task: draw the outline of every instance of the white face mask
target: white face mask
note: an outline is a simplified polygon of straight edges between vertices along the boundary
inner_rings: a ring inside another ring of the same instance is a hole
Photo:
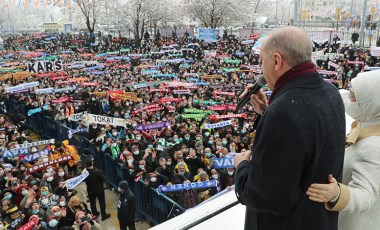
[[[0,176],[3,176],[4,175],[4,171],[2,170],[0,170]]]
[[[156,182],[157,181],[157,177],[151,177],[150,180],[152,182]]]
[[[132,164],[134,160],[135,159],[129,159],[126,161],[130,164]]]
[[[218,178],[218,174],[213,174],[212,177],[213,179],[217,180]]]
[[[44,163],[48,162],[48,158],[44,158],[43,161]],[[48,171],[48,170],[47,169],[47,171]]]
[[[67,204],[63,201],[60,201],[59,205],[62,207],[63,207]]]
[[[141,170],[145,170],[143,169],[145,168],[144,165],[139,165],[139,167]]]
[[[25,169],[25,167],[23,166],[19,168],[21,169],[19,170],[24,171]]]
[[[232,171],[228,171],[228,175],[232,176],[234,172]]]
[[[28,194],[28,190],[23,190],[22,193],[23,196],[26,196]],[[1,229],[1,228],[0,227],[0,229]]]
[[[359,119],[362,114],[361,108],[357,102],[354,102],[349,99],[345,99],[344,102],[345,110],[348,115],[354,119]]]
[[[45,198],[41,200],[41,204],[43,205],[47,205],[48,204],[48,200],[49,199]]]
[[[0,229],[3,229],[4,225],[2,224],[0,224]]]
[[[51,176],[47,178],[47,181],[50,182],[53,180],[53,177]]]
[[[57,211],[59,212],[55,212],[54,215],[55,217],[59,217],[61,215],[61,211]]]
[[[62,171],[63,172],[58,172],[58,174],[61,178],[62,177],[64,176],[64,172]]]

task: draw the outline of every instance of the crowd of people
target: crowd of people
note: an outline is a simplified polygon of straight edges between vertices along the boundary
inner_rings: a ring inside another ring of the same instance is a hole
[[[141,181],[154,189],[164,185],[183,184],[213,180],[218,181],[217,186],[198,189],[187,189],[167,194],[185,208],[192,208],[221,191],[231,188],[234,184],[235,167],[214,168],[215,158],[232,158],[235,154],[251,150],[255,134],[255,120],[257,116],[251,104],[239,111],[235,111],[240,95],[247,84],[253,83],[256,76],[261,73],[261,61],[255,45],[259,41],[247,40],[224,35],[216,42],[208,42],[187,36],[158,37],[145,39],[140,47],[133,39],[104,37],[96,44],[85,43],[82,36],[74,37],[62,34],[55,37],[40,35],[13,35],[4,39],[6,50],[0,53],[2,69],[27,69],[42,59],[63,62],[62,70],[47,71],[46,67],[36,73],[2,73],[0,85],[1,96],[0,139],[3,148],[0,169],[1,202],[2,208],[0,229],[16,229],[23,225],[34,225],[30,229],[64,229],[65,225],[77,229],[98,229],[95,199],[104,200],[100,193],[84,195],[76,189],[67,189],[65,183],[68,179],[82,174],[84,169],[92,171],[92,159],[89,151],[78,152],[69,141],[32,147],[24,150],[37,156],[26,160],[20,151],[26,143],[33,142],[29,128],[24,125],[25,120],[32,118],[34,113],[40,113],[75,130],[88,129],[74,135],[85,135],[101,156],[109,155],[122,165],[125,181]],[[350,81],[367,67],[380,67],[380,62],[367,50],[326,44],[322,47],[315,44],[314,52],[337,53],[334,59],[324,58],[315,62],[323,77],[339,88],[350,88]],[[72,156],[67,162],[55,163],[38,172],[28,173],[28,169],[64,156]],[[86,114],[125,120],[125,125],[117,125],[112,122],[88,122]],[[24,110],[17,109],[10,115],[4,104],[8,100],[15,100],[24,105]],[[26,89],[13,91],[9,88],[33,82],[38,83]],[[210,124],[221,122],[228,118],[229,124],[214,128],[206,128]],[[101,216],[104,221],[108,216],[101,205]],[[4,152],[11,149],[13,154],[4,156]],[[163,124],[161,128],[151,128],[158,123]],[[78,120],[74,118],[76,114],[82,114]],[[89,198],[91,209],[86,203]],[[41,153],[47,148],[48,154]]]

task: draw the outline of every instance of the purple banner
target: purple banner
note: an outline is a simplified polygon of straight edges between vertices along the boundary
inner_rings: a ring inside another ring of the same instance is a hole
[[[147,130],[158,129],[165,128],[169,126],[170,124],[170,122],[161,122],[157,123],[144,125],[138,125],[136,128],[137,131]]]

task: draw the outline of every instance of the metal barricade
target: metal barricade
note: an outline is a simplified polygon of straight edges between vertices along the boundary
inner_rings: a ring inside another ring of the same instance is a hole
[[[114,161],[111,156],[98,152],[95,145],[89,143],[88,138],[79,134],[74,135],[70,140],[68,137],[68,132],[69,128],[60,122],[39,114],[35,114],[26,118],[26,125],[42,137],[48,139],[54,138],[58,142],[65,140],[69,140],[70,144],[76,146],[80,155],[82,155],[84,149],[89,147],[90,153],[94,156],[95,166],[103,171],[109,183],[113,188],[117,189],[120,181],[124,180],[122,165]],[[139,217],[143,216],[155,225],[163,222],[184,212],[186,210],[164,194],[158,194],[155,189],[146,186],[142,180],[136,182],[131,179],[128,181],[131,186],[132,191],[135,193],[137,202],[138,214]],[[16,110],[14,109],[23,107],[20,102],[13,100],[9,100],[6,104],[10,114]]]

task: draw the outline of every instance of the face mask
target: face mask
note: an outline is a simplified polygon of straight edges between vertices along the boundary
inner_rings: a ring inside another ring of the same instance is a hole
[[[4,198],[10,200],[12,198],[12,194],[6,194],[8,195],[4,196]]]
[[[246,133],[246,131],[247,130],[243,129],[242,128],[241,133],[245,134],[243,133]]]
[[[31,211],[35,214],[38,214],[40,210],[38,209],[36,210]]]
[[[354,119],[356,119],[360,117],[362,113],[361,109],[358,103],[356,102],[351,101],[350,99],[345,99],[344,102],[345,110],[348,115]]]
[[[25,169],[25,167],[23,166],[19,168],[21,169],[19,170],[24,171]]]
[[[48,204],[48,200],[49,199],[45,198],[41,200],[41,204],[43,205],[47,205]]]
[[[141,136],[137,136],[136,139],[136,140],[140,141],[141,140]]]
[[[61,215],[61,211],[57,211],[59,212],[55,212],[54,215],[54,216],[59,217]]]
[[[149,150],[150,149],[153,149],[153,145],[148,145]]]
[[[57,226],[58,222],[56,219],[53,219],[49,221],[49,226],[53,228]]]
[[[51,177],[48,177],[47,180],[49,182],[51,182],[53,179],[52,175]]]
[[[97,128],[97,125],[93,126],[92,125],[93,129],[95,129]]]
[[[157,177],[151,177],[150,180],[152,182],[156,182],[157,181]]]
[[[119,116],[119,114],[114,114],[114,117],[118,118]]]
[[[195,139],[199,141],[201,138],[199,137],[195,137],[197,138]]]
[[[136,124],[132,124],[132,128],[133,126],[134,128],[138,125]]]
[[[110,146],[115,147],[116,147],[116,143],[114,143]]]
[[[182,176],[183,175],[185,174],[185,171],[179,172]]]
[[[136,155],[139,155],[139,151],[138,150],[133,152],[135,156]]]
[[[59,203],[56,201],[51,201],[51,205],[54,206],[55,206]]]
[[[43,161],[44,163],[48,162],[48,158],[44,158]],[[47,172],[49,172],[48,169]]]
[[[3,176],[4,175],[4,171],[2,170],[0,170],[0,176]]]
[[[61,178],[62,177],[64,176],[64,172],[62,171],[63,172],[58,172],[58,174]]]
[[[190,137],[185,137],[185,140],[189,141],[190,139]]]
[[[177,142],[178,140],[178,138],[173,139],[174,142]]]
[[[205,132],[205,136],[209,137],[208,136],[211,134],[209,132]]]
[[[232,171],[228,171],[228,175],[232,176],[234,172]]]
[[[14,186],[18,186],[18,182],[16,181],[14,182],[12,182],[13,187]]]
[[[212,177],[213,179],[217,180],[218,178],[218,174],[213,174]]]
[[[118,190],[121,194],[122,193],[125,191],[119,187],[118,186]]]
[[[166,164],[170,166],[172,162],[166,162]]]
[[[222,144],[225,145],[229,142],[226,141],[222,141]]]
[[[132,164],[134,160],[135,159],[129,159],[126,161],[130,164]]]
[[[215,138],[219,138],[219,135],[214,135]]]
[[[113,136],[117,136],[117,132],[113,132],[112,134]]]
[[[0,229],[3,229],[4,225],[2,224],[0,224]]]
[[[23,196],[26,196],[28,194],[28,190],[23,190],[22,193]]]
[[[31,150],[32,154],[33,153],[37,152],[37,149],[33,148]]]
[[[59,205],[62,207],[63,207],[67,204],[63,201],[60,201]]]
[[[208,143],[212,145],[213,143],[213,141],[211,139]]]
[[[144,165],[139,165],[139,168],[142,170],[144,170]]]
[[[0,135],[1,140],[2,139],[5,139],[5,135]]]
[[[210,158],[211,157],[211,153],[206,153],[206,155],[205,153],[206,157]]]
[[[221,146],[216,146],[216,149],[219,150],[223,147]]]

